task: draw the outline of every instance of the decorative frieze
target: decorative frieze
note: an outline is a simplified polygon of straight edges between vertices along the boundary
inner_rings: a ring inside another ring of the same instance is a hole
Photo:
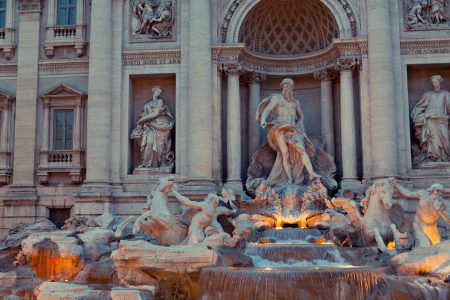
[[[124,51],[122,54],[122,62],[123,66],[148,65],[176,64],[180,64],[181,56],[180,50],[176,49],[169,49],[165,50],[161,49],[161,50],[146,51],[142,50]]]
[[[419,31],[442,30],[446,30],[450,29],[450,22],[449,18],[450,12],[450,0],[403,0],[403,7],[404,25],[406,31]]]
[[[176,32],[176,0],[132,0],[130,3],[130,42],[153,42],[176,41]]]
[[[236,44],[213,47],[212,54],[213,59],[223,64],[241,63],[244,71],[271,74],[281,74],[285,75],[291,73],[297,73],[305,74],[324,69],[334,67],[337,58],[347,58],[351,59],[360,58],[362,51],[360,47],[361,41],[354,39],[335,41],[331,47],[325,50],[317,52],[311,55],[285,56],[281,58],[261,55],[251,52],[242,44]]]
[[[76,74],[83,74],[87,75],[89,68],[89,60],[53,60],[51,61],[43,61],[39,62],[39,73],[42,75],[55,75]]]
[[[448,55],[450,52],[450,40],[445,39],[439,40],[419,40],[413,39],[415,40],[404,40],[400,42],[401,50],[401,54],[404,55]]]

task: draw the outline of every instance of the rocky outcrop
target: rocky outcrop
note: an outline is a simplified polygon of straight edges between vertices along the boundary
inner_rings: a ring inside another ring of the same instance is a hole
[[[95,300],[99,299],[112,300],[153,300],[153,293],[144,289],[134,289],[119,287],[114,287],[111,291],[103,290],[98,290],[84,284],[79,284],[63,282],[44,282],[34,290],[34,294],[37,300],[62,300],[60,299],[69,300]]]
[[[39,286],[35,289],[34,293],[37,300],[82,300],[107,299],[111,299],[108,291],[95,290],[91,288],[87,285],[82,284],[78,284],[59,282],[44,282]]]
[[[167,277],[171,274],[182,274],[199,272],[200,268],[218,265],[218,253],[203,246],[196,245],[188,246],[171,246],[169,247],[154,245],[145,241],[121,241],[118,250],[114,251],[111,256],[114,262],[118,275],[119,280],[123,283],[131,285],[156,284],[155,278],[159,279]]]
[[[83,256],[85,252],[79,239],[77,239],[73,232],[67,231],[55,231],[55,232],[35,234],[30,235],[28,238],[22,241],[22,251],[27,257],[30,265],[38,277],[53,280],[67,279],[72,279],[84,268],[84,260]]]
[[[391,263],[395,268],[399,274],[406,275],[421,275],[426,274],[440,277],[441,278],[445,278],[450,275],[450,240],[447,240],[433,246],[417,248],[409,252],[402,253],[395,256],[391,259]]]
[[[0,241],[0,251],[10,248],[19,248],[21,244],[22,240],[23,240],[33,233],[43,232],[47,232],[57,230],[57,226],[47,219],[43,219],[31,224],[27,224],[21,223],[17,224],[14,228],[10,229],[8,235],[4,239]]]

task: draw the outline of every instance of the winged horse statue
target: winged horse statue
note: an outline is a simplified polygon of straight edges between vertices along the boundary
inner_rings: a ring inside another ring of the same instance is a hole
[[[400,245],[399,236],[396,225],[391,220],[389,212],[392,206],[393,184],[394,178],[376,180],[366,193],[366,198],[360,201],[363,208],[364,216],[360,212],[358,206],[355,201],[345,198],[333,198],[331,201],[334,207],[339,207],[346,211],[350,222],[359,231],[363,246],[370,246],[376,244],[381,252],[387,252],[386,242],[391,242],[393,237],[396,246]]]

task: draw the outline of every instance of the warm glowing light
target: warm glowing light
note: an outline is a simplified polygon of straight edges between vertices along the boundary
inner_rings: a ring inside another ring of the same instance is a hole
[[[279,230],[284,228],[282,226],[278,226],[274,229]]]
[[[303,229],[306,229],[306,226],[302,226],[299,228]]]
[[[264,268],[264,270],[268,270],[269,271],[273,269],[271,268]]]
[[[396,242],[392,241],[390,242],[389,242],[387,246],[386,246],[388,250],[396,249],[395,248],[395,243]]]

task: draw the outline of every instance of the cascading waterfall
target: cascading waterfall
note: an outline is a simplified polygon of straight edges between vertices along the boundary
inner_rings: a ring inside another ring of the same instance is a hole
[[[256,299],[260,300],[293,299],[338,300],[342,299],[363,300],[367,299],[380,300],[421,300],[444,300],[450,298],[449,287],[437,284],[433,284],[424,279],[413,277],[405,277],[390,275],[387,268],[368,266],[358,266],[350,264],[342,257],[338,247],[332,244],[307,243],[308,240],[320,237],[320,231],[290,228],[278,230],[268,230],[258,235],[272,241],[264,244],[258,243],[248,243],[244,253],[251,257],[254,264],[253,268],[216,267],[202,269],[199,280],[201,300],[217,300],[240,299],[245,300]]]
[[[349,268],[338,267],[334,268],[324,268],[316,267],[314,268],[280,269],[267,268],[263,269],[245,268],[240,269],[228,268],[210,268],[202,270],[200,277],[200,282],[203,293],[201,299],[215,300],[236,299],[257,299],[261,300],[286,299],[349,299],[361,300],[366,299],[371,294],[372,288],[378,284],[381,276],[385,273],[384,269],[361,268],[357,267]]]

